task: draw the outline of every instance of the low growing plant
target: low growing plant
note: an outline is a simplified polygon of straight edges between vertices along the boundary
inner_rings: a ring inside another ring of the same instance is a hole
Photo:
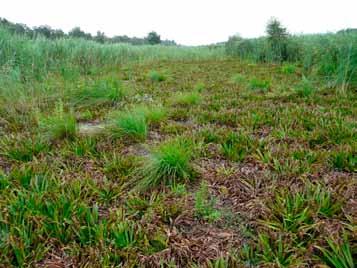
[[[215,208],[216,203],[216,199],[212,196],[210,195],[207,183],[203,181],[202,181],[199,189],[195,194],[195,210],[196,216],[197,216],[206,220],[210,222],[214,222],[220,219],[222,215],[220,211]]]

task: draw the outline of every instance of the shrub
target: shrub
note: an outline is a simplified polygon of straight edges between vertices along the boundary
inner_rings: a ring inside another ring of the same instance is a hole
[[[178,139],[171,140],[161,145],[146,158],[143,166],[139,172],[139,176],[142,178],[138,185],[138,189],[142,190],[151,188],[160,185],[170,185],[191,179],[193,175],[192,169],[190,162],[192,155],[192,150],[190,145]]]
[[[146,38],[146,39],[150,45],[160,44],[161,42],[160,34],[159,36],[155,31],[151,31],[153,32],[150,32]]]

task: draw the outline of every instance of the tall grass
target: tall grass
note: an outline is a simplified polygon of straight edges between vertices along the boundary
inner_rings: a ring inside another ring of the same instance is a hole
[[[297,35],[289,37],[287,45],[287,61],[297,63],[303,67],[305,73],[310,73],[318,75],[327,81],[330,85],[339,87],[343,92],[349,87],[357,86],[357,34],[352,32],[332,34],[334,33],[325,34]],[[233,36],[226,44],[226,52],[229,56],[238,57],[242,59],[250,60],[258,62],[274,62],[274,52],[270,49],[268,41],[265,37],[253,39],[244,39]]]
[[[6,74],[18,79],[25,79],[30,77],[34,77],[40,79],[44,77],[50,72],[65,72],[65,70],[72,69],[85,74],[90,73],[93,67],[98,67],[136,61],[168,60],[172,59],[179,60],[189,60],[213,58],[224,57],[224,52],[223,48],[194,47],[174,46],[153,46],[147,45],[139,46],[135,46],[127,44],[100,44],[96,42],[87,40],[66,38],[66,39],[49,40],[44,38],[31,39],[25,36],[21,35],[12,34],[3,28],[0,28],[0,74]]]

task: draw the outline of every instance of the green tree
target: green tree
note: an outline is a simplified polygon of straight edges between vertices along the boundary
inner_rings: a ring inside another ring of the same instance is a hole
[[[147,38],[148,43],[152,45],[159,44],[161,43],[161,39],[160,35],[159,35],[154,31],[152,32],[150,32],[147,37],[146,40]]]
[[[266,29],[267,34],[268,36],[268,40],[270,47],[272,55],[274,61],[286,61],[288,58],[288,54],[287,50],[288,40],[289,35],[286,28],[282,26],[280,22],[275,18],[272,18],[268,23]]]
[[[97,33],[95,37],[94,38],[95,41],[103,44],[106,40],[106,37],[104,32],[97,31]]]
[[[53,31],[51,27],[46,25],[42,25],[44,26],[34,27],[34,32],[39,35],[41,35],[47,38],[51,38],[53,33]]]
[[[68,34],[70,37],[81,38],[88,39],[92,39],[92,37],[90,33],[86,33],[83,31],[82,31],[80,27],[76,27],[72,29]]]

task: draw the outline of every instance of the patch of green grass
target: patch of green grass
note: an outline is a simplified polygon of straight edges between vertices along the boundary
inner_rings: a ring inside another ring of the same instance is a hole
[[[95,105],[112,104],[119,101],[127,94],[121,83],[117,80],[112,78],[110,79],[105,79],[99,80],[90,85],[85,85],[84,87],[77,90],[72,93],[73,95],[71,98],[72,103],[77,106],[84,107],[89,107]]]
[[[342,243],[336,243],[333,239],[329,238],[326,239],[328,246],[328,248],[318,247],[322,254],[320,258],[324,261],[327,266],[334,268],[355,268],[357,263],[356,260],[353,255],[352,252],[351,246],[347,236],[345,234]]]
[[[182,196],[186,194],[187,192],[186,185],[182,183],[176,183],[172,184],[170,188],[171,188],[172,193],[176,194],[174,195]]]
[[[58,103],[54,112],[54,113],[48,116],[43,115],[39,115],[38,122],[39,130],[43,137],[51,141],[54,141],[60,139],[74,139],[77,133],[77,123],[75,118],[73,114],[69,112],[65,112],[62,103]]]
[[[137,232],[135,228],[135,223],[133,222],[126,221],[124,222],[118,223],[111,231],[111,235],[113,238],[113,245],[118,248],[121,249],[126,249],[134,247],[137,242]]]
[[[301,81],[294,89],[296,93],[299,97],[308,97],[313,94],[315,90],[310,80],[308,80],[304,75]]]
[[[153,105],[149,106],[140,106],[135,109],[140,113],[142,113],[148,123],[149,124],[154,125],[158,125],[162,122],[168,117],[168,113],[165,107],[161,105]]]
[[[232,76],[231,81],[234,84],[241,85],[246,82],[247,79],[246,78],[243,74],[236,74]]]
[[[5,138],[7,139],[2,140],[1,145],[1,153],[8,158],[11,159],[24,162],[32,161],[34,157],[38,156],[40,154],[49,151],[49,144],[44,140],[40,137],[28,138],[20,138],[22,137],[17,138],[15,143],[13,142],[14,140],[9,137]]]
[[[104,153],[102,157],[103,159],[103,170],[105,174],[108,178],[112,180],[119,179],[123,180],[124,179],[132,173],[138,161],[136,157],[134,156],[124,156],[120,155],[117,153],[113,153],[107,152],[109,153]]]
[[[199,93],[197,92],[178,92],[170,99],[171,103],[175,105],[188,106],[190,106],[198,104],[201,102],[201,97]]]
[[[357,172],[357,153],[354,153],[350,151],[340,151],[332,154],[331,158],[332,166],[336,169],[342,171],[353,172]]]
[[[158,71],[153,70],[148,73],[148,75],[149,79],[153,82],[161,82],[166,80],[167,78],[165,74]]]
[[[240,162],[244,160],[251,151],[252,150],[253,142],[251,138],[247,135],[243,133],[238,133],[232,132],[228,134],[228,135],[221,144],[221,151],[224,156],[228,159],[234,161]]]
[[[271,86],[271,85],[270,81],[266,80],[262,80],[255,77],[249,81],[249,88],[252,90],[257,90],[262,91],[264,92],[269,90]]]
[[[202,82],[198,82],[200,83],[196,83],[194,87],[194,91],[199,92],[197,93],[201,93],[204,89],[205,91],[206,85]]]
[[[113,138],[121,138],[126,137],[131,139],[135,141],[142,141],[146,139],[148,130],[148,127],[145,116],[142,112],[135,110],[131,111],[122,111],[111,114],[109,129],[110,133]]]
[[[284,74],[294,74],[296,71],[296,66],[291,64],[286,64],[281,67],[281,72]]]
[[[82,138],[77,138],[75,141],[70,143],[70,146],[73,151],[75,155],[83,157],[84,156],[92,155],[96,155],[98,153],[97,151],[96,144],[97,146],[97,141],[95,138],[91,137],[83,137],[85,138],[80,137]]]
[[[288,241],[284,240],[282,236],[280,236],[277,238],[272,238],[265,234],[259,234],[259,251],[258,255],[261,264],[266,264],[278,267],[300,267],[302,263],[294,254],[294,249],[289,245]]]
[[[296,233],[307,230],[312,227],[313,222],[312,211],[309,205],[308,199],[305,194],[301,193],[296,193],[292,194],[288,193],[279,194],[279,193],[275,195],[274,201],[271,204],[271,215],[272,219],[264,223],[270,228],[274,230],[283,230],[289,232]]]
[[[322,216],[328,218],[339,215],[339,214],[342,210],[343,205],[341,200],[337,200],[333,198],[331,191],[322,186],[321,187],[321,183],[316,185],[311,185],[308,189],[308,199],[313,200],[315,203],[314,209],[315,213],[319,216]]]
[[[165,142],[157,148],[146,158],[143,166],[139,171],[141,178],[140,182],[138,184],[138,188],[142,190],[153,188],[160,185],[172,185],[176,183],[183,182],[192,179],[193,173],[190,161],[192,157],[192,149],[190,145],[178,139]]]
[[[209,192],[208,185],[206,182],[202,181],[199,189],[195,194],[195,213],[197,217],[202,218],[210,222],[214,222],[218,221],[221,217],[222,215],[220,211],[215,208],[216,203],[216,199],[212,196],[211,196]]]
[[[212,128],[208,128],[208,127],[203,129],[198,133],[201,138],[202,136],[202,138],[205,143],[217,143],[220,141],[220,137]]]

